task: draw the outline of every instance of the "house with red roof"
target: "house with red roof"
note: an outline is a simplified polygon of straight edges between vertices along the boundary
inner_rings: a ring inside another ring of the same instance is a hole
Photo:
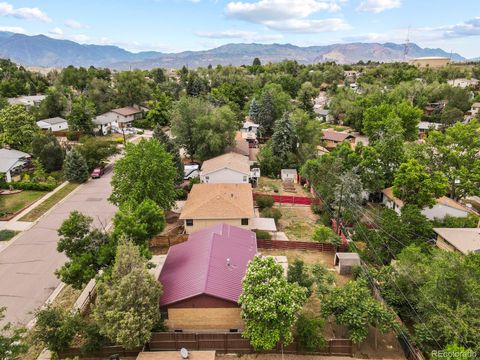
[[[249,262],[257,254],[257,242],[255,232],[226,224],[218,224],[195,232],[190,234],[187,241],[170,247],[164,264],[159,276],[159,281],[162,285],[163,293],[160,299],[161,312],[166,324],[171,330],[180,331],[199,331],[204,330],[227,331],[241,331],[243,327],[238,300],[242,292],[242,282]]]

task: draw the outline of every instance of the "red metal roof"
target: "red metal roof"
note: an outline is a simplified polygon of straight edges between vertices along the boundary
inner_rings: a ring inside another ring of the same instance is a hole
[[[160,302],[160,306],[165,306],[203,294],[208,295],[236,303],[242,291],[242,281],[246,271],[248,263],[255,255],[257,251],[256,236],[254,232],[225,224],[221,224],[206,228],[191,234],[186,242],[173,246],[169,250],[165,263],[158,279],[163,287],[163,293]]]

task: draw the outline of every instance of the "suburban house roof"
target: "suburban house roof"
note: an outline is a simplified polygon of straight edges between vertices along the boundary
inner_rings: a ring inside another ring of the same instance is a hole
[[[23,164],[25,159],[32,157],[28,153],[24,153],[24,152],[12,149],[6,149],[2,148],[4,149],[0,149],[0,172],[5,173],[7,172],[16,166]]]
[[[427,130],[431,129],[438,130],[442,125],[441,123],[429,122],[424,121],[420,121],[417,127],[422,130]]]
[[[253,122],[249,120],[247,120],[243,123],[242,128],[247,129],[250,127],[254,127],[256,128],[260,127],[260,125]]]
[[[324,132],[323,130],[323,135],[322,139],[337,142],[341,142],[347,139],[354,138],[355,138],[355,136],[351,134],[343,132],[339,132],[331,130],[325,130]]]
[[[445,240],[459,251],[465,254],[472,252],[480,252],[480,228],[434,228],[433,230]]]
[[[43,119],[38,121],[37,123],[39,122],[43,122],[48,124],[53,125],[67,122],[67,120],[60,117],[52,117],[54,118]]]
[[[169,305],[200,295],[204,294],[236,303],[242,291],[242,280],[244,276],[249,262],[255,255],[257,251],[256,236],[254,232],[225,224],[220,224],[192,233],[186,242],[172,246],[169,250],[159,278],[163,291],[160,301],[161,306]]]
[[[250,166],[248,158],[245,156],[234,152],[230,152],[205,161],[204,161],[202,165],[202,174],[206,174],[214,172],[223,169],[231,169],[250,176]]]
[[[208,183],[204,184],[194,184],[179,219],[231,219],[254,218],[254,211],[252,189],[251,184],[217,183]]]
[[[437,204],[439,204],[460,210],[471,213],[475,213],[473,210],[448,197],[444,196],[441,197],[436,199]],[[404,206],[404,202],[393,195],[393,187],[390,187],[383,190],[382,193],[388,198],[392,201],[394,201],[396,205],[400,208]]]
[[[142,110],[129,106],[127,107],[112,109],[111,111],[122,116],[128,116],[137,114],[142,112]]]
[[[115,120],[108,116],[108,113],[100,115],[96,116],[93,120],[93,123],[97,125],[105,125],[110,123],[114,121]]]
[[[28,96],[26,95],[22,95],[14,98],[8,98],[7,100],[10,105],[27,105],[30,103],[40,102],[44,100],[46,97],[46,95],[32,95]]]

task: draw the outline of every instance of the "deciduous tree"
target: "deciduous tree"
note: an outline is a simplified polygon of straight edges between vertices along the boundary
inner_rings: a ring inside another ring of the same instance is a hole
[[[14,105],[12,106],[8,106],[0,110],[0,143],[3,144],[8,145],[17,150],[28,152],[31,150],[31,143],[36,134],[38,134],[39,130],[32,115],[21,105]]]

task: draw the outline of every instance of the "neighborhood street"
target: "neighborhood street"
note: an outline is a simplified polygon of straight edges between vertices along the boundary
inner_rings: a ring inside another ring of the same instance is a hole
[[[109,224],[116,210],[115,206],[109,203],[107,199],[111,192],[110,180],[112,175],[111,170],[101,178],[89,181],[55,207],[28,230],[23,233],[9,246],[0,253],[0,307],[6,307],[6,321],[16,322],[26,324],[33,319],[35,310],[44,304],[60,282],[54,273],[66,260],[65,256],[57,252],[57,229],[73,210],[77,210],[94,218],[94,226],[105,227]]]

